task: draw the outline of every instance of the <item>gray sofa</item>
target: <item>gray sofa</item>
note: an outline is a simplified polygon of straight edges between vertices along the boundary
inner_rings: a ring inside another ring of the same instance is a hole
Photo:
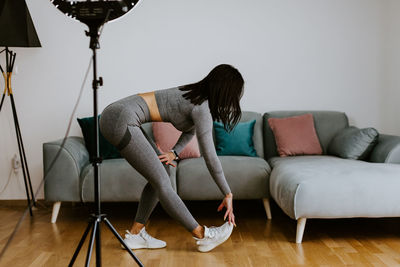
[[[400,217],[400,198],[396,192],[400,185],[400,165],[395,163],[400,163],[400,137],[381,134],[378,142],[367,161],[343,159],[333,156],[327,155],[327,148],[334,135],[342,129],[349,126],[347,117],[345,113],[333,111],[277,111],[261,114],[244,110],[241,121],[256,119],[253,139],[258,157],[230,156],[219,156],[227,180],[236,199],[262,199],[267,217],[271,218],[269,201],[270,195],[287,215],[298,221],[297,228],[296,242],[301,243],[307,218],[387,217]],[[89,161],[89,156],[82,137],[69,137],[59,159],[45,180],[45,200],[54,202],[51,222],[55,223],[62,201],[85,202],[93,201],[93,167]],[[322,146],[324,155],[314,156],[298,156],[282,158],[278,157],[274,136],[267,122],[267,118],[299,115],[312,112],[318,137]],[[172,186],[183,200],[220,200],[223,196],[208,171],[203,157],[178,161],[176,168],[170,166],[170,177]],[[101,179],[101,200],[109,202],[120,201],[139,201],[146,180],[129,165],[125,159],[108,159],[103,161],[100,167]],[[57,152],[63,139],[43,144],[44,170],[48,167]],[[150,123],[145,123],[142,128],[153,138]]]

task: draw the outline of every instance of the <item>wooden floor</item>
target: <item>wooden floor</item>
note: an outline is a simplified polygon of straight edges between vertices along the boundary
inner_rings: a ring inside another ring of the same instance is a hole
[[[228,240],[210,252],[202,253],[197,251],[192,237],[179,223],[172,220],[158,204],[146,227],[147,231],[152,235],[167,242],[167,248],[151,250],[133,250],[145,266],[290,266],[400,266],[400,218],[368,219],[308,220],[302,245],[295,243],[296,222],[288,217],[272,202],[273,220],[267,221],[261,200],[235,200],[234,205],[237,226]],[[91,205],[80,205],[62,204],[57,224],[50,224],[51,204],[42,203],[36,211],[34,218],[25,220],[4,257],[0,262],[0,266],[67,266],[78,242],[87,225],[88,215],[92,209]],[[103,266],[136,266],[127,252],[121,249],[117,240],[103,223],[102,232],[102,252]],[[105,203],[102,210],[108,214],[108,218],[121,235],[129,228],[137,207],[137,203]],[[184,201],[199,223],[209,226],[223,224],[223,213],[216,211],[220,201]],[[13,207],[9,205],[0,205],[0,246],[3,247],[17,220],[25,207]],[[87,248],[86,242],[74,266],[83,266]],[[95,266],[95,258],[93,254],[90,266]]]

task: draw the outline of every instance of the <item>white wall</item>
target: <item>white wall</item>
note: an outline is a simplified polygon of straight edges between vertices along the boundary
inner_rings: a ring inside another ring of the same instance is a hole
[[[218,63],[228,63],[238,67],[245,79],[245,93],[242,99],[242,109],[260,112],[289,109],[328,110],[337,110],[346,112],[352,124],[361,127],[373,126],[382,132],[388,130],[400,134],[400,129],[389,127],[396,121],[385,106],[385,101],[393,101],[382,92],[391,92],[389,88],[382,90],[383,80],[382,75],[388,56],[384,53],[385,31],[383,27],[389,23],[385,17],[388,2],[377,0],[258,0],[248,1],[218,0],[189,1],[185,0],[144,0],[137,8],[119,20],[105,25],[99,53],[99,74],[104,77],[105,84],[99,91],[99,112],[111,102],[135,93],[162,89],[200,80]],[[64,137],[69,118],[78,95],[81,82],[91,54],[88,48],[88,39],[84,34],[85,26],[64,16],[47,0],[26,0],[43,47],[36,49],[16,49],[19,73],[13,79],[14,92],[32,180],[36,189],[43,175],[42,154],[42,143]],[[10,174],[11,158],[18,152],[9,99],[7,97],[4,109],[0,113],[1,140],[0,145],[0,191]],[[25,198],[21,172],[12,176],[10,184],[0,195],[2,199]],[[92,91],[88,82],[77,113],[78,117],[92,116]],[[82,135],[75,116],[70,135]]]
[[[385,6],[385,14],[384,27],[385,31],[384,40],[384,54],[383,83],[381,92],[382,96],[381,108],[383,115],[381,119],[383,127],[387,133],[394,134],[400,134],[400,55],[400,1],[396,0],[388,0]]]

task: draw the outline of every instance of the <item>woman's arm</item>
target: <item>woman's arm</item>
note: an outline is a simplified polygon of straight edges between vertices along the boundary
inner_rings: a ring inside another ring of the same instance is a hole
[[[210,111],[209,110],[207,102],[203,102],[203,104],[195,106],[192,111],[192,119],[194,123],[196,132],[197,139],[203,155],[205,162],[210,173],[223,194],[226,196],[231,193],[230,187],[227,182],[219,159],[217,156],[213,140],[212,131],[213,123]]]
[[[193,128],[192,130],[184,132],[182,132],[179,138],[176,143],[172,149],[176,151],[178,155],[179,155],[186,145],[190,142],[193,137],[195,133],[195,129]]]

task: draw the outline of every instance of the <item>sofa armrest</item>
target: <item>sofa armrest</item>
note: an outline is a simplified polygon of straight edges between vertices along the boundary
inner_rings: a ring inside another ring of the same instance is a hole
[[[380,133],[378,142],[371,153],[370,157],[370,161],[372,162],[381,163],[396,163],[400,164],[400,136],[381,134]]]
[[[89,164],[89,155],[83,137],[75,136],[69,136],[66,140],[64,148],[62,149],[58,158],[45,178],[44,189],[45,199],[49,201],[81,201],[80,194],[80,176],[82,168],[88,164]],[[61,146],[63,139],[59,139],[55,141],[43,143],[43,162],[44,174],[45,174]]]

